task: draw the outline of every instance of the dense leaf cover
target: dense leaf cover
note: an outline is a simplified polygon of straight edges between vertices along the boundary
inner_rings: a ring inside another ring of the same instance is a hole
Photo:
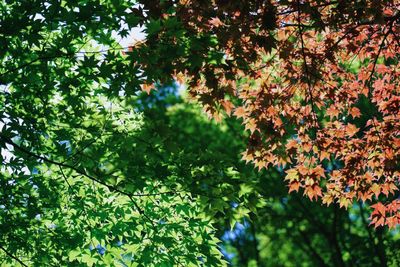
[[[305,252],[312,254],[311,264],[329,265],[326,255],[336,264],[387,263],[384,238],[391,236],[367,229],[363,203],[355,211],[356,220],[345,211],[338,211],[336,204],[347,207],[356,199],[373,201],[372,224],[394,226],[398,224],[399,148],[399,93],[398,89],[399,15],[396,1],[362,1],[352,4],[342,1],[246,1],[205,1],[53,0],[11,0],[0,3],[0,143],[2,163],[0,169],[0,264],[7,266],[220,266],[227,264],[218,248],[218,236],[244,218],[252,222],[252,239],[275,238],[286,246],[282,251],[272,247],[270,252],[289,260]],[[318,237],[314,223],[324,226],[323,219],[309,214],[303,200],[285,198],[274,189],[285,176],[291,191],[301,189],[311,199],[321,198],[332,207],[309,206],[333,219]],[[243,120],[247,133],[231,119],[216,126],[184,104],[175,89],[174,80],[188,82],[190,96],[197,99],[208,113],[221,121],[223,111]],[[351,253],[337,238],[346,234],[376,252],[376,257],[360,252],[358,259],[342,255],[341,247]],[[117,36],[127,36],[130,28],[144,26],[147,38],[128,49],[119,45]],[[305,243],[297,251],[280,237],[282,232],[291,234],[288,240]],[[268,168],[257,173],[239,161],[241,149],[245,160],[253,162],[259,169]],[[293,216],[296,205],[302,205],[303,212]],[[281,232],[275,230],[282,221],[287,223]],[[247,149],[240,143],[244,137],[249,139]],[[390,240],[385,243],[398,247],[398,242]]]
[[[128,33],[122,26],[126,22],[130,28],[136,25],[126,11],[136,3],[127,1],[30,1],[4,1],[0,4],[1,16],[0,118],[1,124],[0,143],[2,159],[0,178],[0,235],[1,265],[44,266],[104,266],[121,265],[160,266],[221,265],[221,255],[216,246],[215,231],[201,208],[193,199],[188,188],[193,181],[195,164],[185,152],[174,147],[175,141],[167,139],[169,127],[162,119],[144,111],[155,104],[140,99],[140,71],[133,69],[111,32],[116,31],[121,37]]]
[[[171,1],[160,2],[142,1],[148,18],[156,18],[160,26],[157,32],[149,31],[148,41],[142,45],[152,51],[176,44],[178,49],[169,66],[173,66],[177,78],[186,75],[192,95],[200,101],[207,112],[218,119],[222,110],[241,119],[250,133],[248,149],[243,153],[243,159],[254,163],[259,169],[277,166],[284,168],[287,174],[285,178],[289,185],[289,192],[301,190],[311,199],[322,198],[323,203],[330,204],[336,201],[342,207],[348,207],[354,200],[371,201],[375,204],[371,217],[373,225],[394,227],[400,222],[399,183],[400,137],[399,100],[400,2],[395,0],[389,1],[252,1],[182,1],[173,5]],[[181,28],[171,39],[170,24],[179,24]],[[155,62],[145,62],[144,66],[152,69],[165,59]],[[181,48],[187,38],[187,47]]]

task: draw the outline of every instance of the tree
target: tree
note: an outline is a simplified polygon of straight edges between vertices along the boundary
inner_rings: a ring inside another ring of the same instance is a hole
[[[135,26],[135,19],[126,11],[136,3],[129,1],[30,1],[9,1],[1,3],[1,56],[0,79],[1,86],[0,125],[1,168],[0,175],[0,231],[2,238],[0,245],[1,265],[12,266],[94,266],[121,265],[138,266],[206,265],[213,266],[223,265],[210,219],[190,194],[185,178],[191,178],[190,163],[184,153],[175,152],[168,139],[168,128],[161,118],[152,121],[151,112],[144,113],[152,103],[145,103],[140,94],[141,71],[133,68],[114,36],[113,31],[124,37],[128,32],[121,25]]]
[[[150,83],[174,74],[178,78],[185,76],[192,95],[201,102],[205,110],[213,117],[220,118],[222,110],[241,119],[250,133],[248,146],[243,155],[244,160],[254,163],[259,169],[277,166],[285,168],[289,191],[301,190],[311,199],[321,198],[325,204],[339,203],[341,207],[347,207],[355,200],[374,202],[371,223],[376,226],[387,225],[392,228],[399,224],[400,219],[398,194],[399,178],[399,45],[400,14],[398,1],[271,1],[177,1],[139,1],[144,5],[134,10],[144,18],[148,36],[146,42],[139,44],[133,54],[143,55],[140,63],[146,73],[151,73],[155,66],[161,64],[172,67],[162,69],[160,76],[147,75]],[[162,55],[155,60],[145,56],[142,50]],[[175,51],[172,57],[162,52],[166,47]]]

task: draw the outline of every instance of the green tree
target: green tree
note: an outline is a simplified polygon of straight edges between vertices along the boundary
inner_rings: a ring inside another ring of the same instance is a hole
[[[181,167],[186,161],[185,154],[180,154],[168,142],[168,129],[161,117],[153,121],[152,111],[144,112],[144,105],[140,98],[141,70],[133,68],[123,50],[113,36],[113,30],[121,37],[128,33],[122,26],[136,27],[140,22],[128,11],[135,3],[130,1],[2,1],[1,6],[1,63],[0,71],[1,93],[0,119],[1,123],[0,144],[2,152],[0,207],[1,241],[0,246],[2,264],[27,266],[94,265],[164,266],[179,265],[222,265],[221,255],[217,249],[214,231],[209,218],[191,195],[186,183],[182,183],[191,173],[191,169]]]

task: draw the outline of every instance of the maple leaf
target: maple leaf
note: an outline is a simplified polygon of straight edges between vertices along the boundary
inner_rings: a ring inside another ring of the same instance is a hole
[[[391,216],[386,218],[386,224],[388,225],[389,229],[393,229],[396,228],[397,225],[400,224],[400,219],[395,216]]]
[[[185,75],[181,72],[180,72],[176,74],[175,73],[174,77],[179,84],[184,84],[185,80]]]
[[[359,130],[356,126],[350,123],[348,125],[347,123],[346,130],[346,134],[350,137],[354,136]]]
[[[302,165],[301,164],[298,168],[299,173],[304,176],[306,176],[309,172],[310,171],[309,168],[305,167],[307,166]]]
[[[208,22],[210,22],[208,23],[217,28],[221,26],[222,26],[226,25],[217,17],[213,17],[215,18],[211,18]]]
[[[369,185],[372,181],[374,177],[372,176],[370,172],[366,172],[364,176],[364,178]]]
[[[292,139],[291,140],[290,139],[286,145],[286,148],[287,150],[296,149],[298,144],[296,140]]]
[[[330,153],[326,152],[328,151],[322,150],[320,153],[320,161],[325,160],[323,159],[328,159],[329,161],[330,157]]]
[[[243,160],[247,163],[253,160],[254,158],[254,156],[250,153],[247,151],[246,151],[242,153],[242,160]]]
[[[384,74],[388,72],[388,67],[383,64],[377,64],[376,68],[376,72],[379,74]]]
[[[311,151],[312,147],[312,144],[308,142],[304,142],[303,144],[302,142],[302,148],[303,148],[306,153],[307,151],[307,153]]]
[[[331,119],[336,118],[334,117],[338,117],[340,112],[339,111],[334,105],[331,105],[330,107],[326,109],[326,113],[330,118]]]
[[[375,90],[380,90],[384,89],[385,83],[383,79],[378,79],[374,82],[374,86]]]
[[[147,93],[148,94],[150,94],[150,92],[152,89],[156,89],[155,88],[154,84],[142,84],[141,87],[141,89]]]
[[[319,196],[320,197],[322,196],[322,192],[320,187],[316,184],[313,184],[313,185],[305,187],[304,195],[306,195],[308,196],[310,200],[317,200]]]
[[[300,182],[296,181],[291,181],[289,184],[289,193],[291,193],[293,191],[298,192],[300,187]]]
[[[334,199],[332,195],[330,194],[325,194],[322,198],[322,203],[327,205],[328,206],[332,203]]]
[[[348,198],[346,197],[341,197],[339,200],[339,206],[342,207],[346,208],[347,210],[347,208],[351,202],[352,201]]]
[[[370,206],[373,208],[373,211],[370,218],[371,219],[371,223],[369,224],[374,224],[375,229],[376,228],[385,224],[386,218],[386,207],[380,202]]]
[[[373,205],[371,205],[371,209],[372,208],[374,209],[371,215],[374,216],[374,215],[381,216],[385,216],[386,212],[386,207],[380,202],[377,203]]]
[[[252,118],[246,122],[245,127],[246,130],[250,130],[251,133],[254,133],[257,127],[257,124],[255,119]]]
[[[356,118],[361,117],[361,113],[359,109],[356,107],[352,107],[349,112],[350,115],[354,118]]]
[[[284,179],[287,180],[289,180],[290,183],[299,179],[298,173],[296,169],[290,169],[285,172],[287,173]]]
[[[381,193],[381,189],[379,185],[375,183],[371,186],[370,190],[375,196],[377,199],[380,193]]]
[[[386,206],[388,212],[392,214],[393,213],[395,213],[399,211],[400,209],[400,200],[398,199],[397,199],[393,201],[387,205]],[[400,220],[400,215],[399,218]]]
[[[376,217],[372,220],[371,224],[372,224],[376,225],[373,227],[376,228],[380,226],[383,226],[385,223],[385,217],[381,216],[380,217]]]
[[[261,169],[266,167],[266,166],[265,162],[261,160],[257,160],[256,162],[255,160],[255,165],[258,169],[260,171]]]
[[[400,189],[395,185],[395,183],[393,182],[389,182],[382,184],[382,191],[387,197],[389,193],[393,194]]]
[[[358,199],[360,199],[364,202],[368,200],[372,200],[372,194],[368,192],[358,192]]]
[[[246,112],[244,108],[245,107],[240,106],[236,108],[233,114],[237,117],[240,118],[245,118],[246,116]]]
[[[230,115],[232,110],[234,107],[234,105],[228,100],[223,100],[221,103],[228,116]]]
[[[318,177],[325,177],[325,172],[324,167],[323,169],[321,165],[316,166],[313,170],[313,171],[317,176]]]

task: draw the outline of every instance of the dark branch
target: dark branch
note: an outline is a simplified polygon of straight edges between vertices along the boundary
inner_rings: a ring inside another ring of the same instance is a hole
[[[0,249],[9,257],[13,259],[23,266],[26,267],[28,267],[28,265],[27,265],[17,257],[8,251],[1,245],[0,244]]]
[[[128,193],[116,187],[117,186],[110,185],[103,181],[95,177],[90,175],[84,171],[74,166],[64,163],[58,162],[36,154],[20,146],[11,140],[11,139],[0,134],[0,139],[9,144],[20,151],[30,156],[43,161],[47,163],[56,165],[56,166],[70,169],[83,176],[93,181],[106,187],[110,190],[121,194],[127,196],[138,210],[139,213],[148,219],[153,223],[153,222],[144,212],[133,199],[133,197],[146,196],[148,195],[145,195]]]

